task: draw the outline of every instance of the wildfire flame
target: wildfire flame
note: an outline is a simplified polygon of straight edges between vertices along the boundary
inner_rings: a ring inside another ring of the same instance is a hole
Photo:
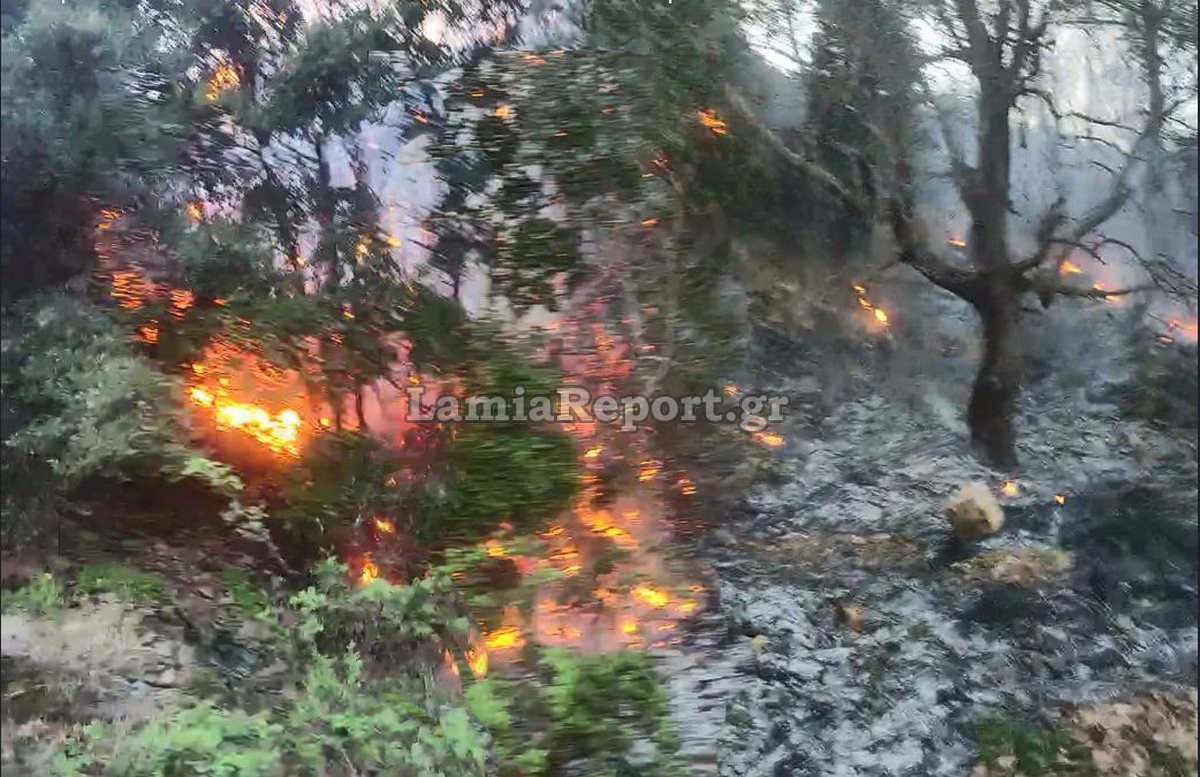
[[[240,83],[240,77],[237,70],[230,63],[223,63],[215,69],[208,82],[207,100],[213,101],[217,99],[221,93],[238,87]]]
[[[1006,497],[1015,497],[1019,495],[1020,491],[1020,485],[1014,480],[1008,480],[1003,483],[1001,490]]]
[[[726,134],[727,130],[727,124],[724,120],[720,119],[714,111],[710,110],[699,110],[697,113],[701,124],[710,130],[713,134],[718,136]]]
[[[1061,265],[1060,270],[1061,274],[1065,275],[1078,274],[1083,273],[1083,269],[1078,265],[1066,259]]]
[[[952,246],[958,248],[965,248],[967,245],[967,241],[963,238],[955,236],[948,239],[948,243]]]
[[[772,432],[757,432],[752,435],[753,440],[769,447],[779,447],[785,444],[786,440],[782,435]]]
[[[874,319],[879,325],[885,329],[890,325],[890,316],[886,311],[871,301],[867,295],[865,286],[856,283],[851,285],[856,295],[858,305],[865,310],[871,312]]]

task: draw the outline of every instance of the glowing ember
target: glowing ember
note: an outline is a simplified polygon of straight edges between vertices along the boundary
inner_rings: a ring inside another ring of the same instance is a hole
[[[696,488],[693,482],[685,476],[680,476],[677,481],[676,484],[683,495],[694,495],[696,492]]]
[[[593,459],[599,457],[604,450],[603,446],[594,446],[585,452],[584,457],[589,459]]]
[[[138,338],[144,342],[150,344],[155,344],[158,340],[159,331],[157,327],[152,325],[139,327],[137,331]]]
[[[857,297],[857,303],[863,309],[871,312],[874,319],[881,326],[886,329],[891,321],[889,315],[885,310],[875,305],[867,296],[866,289],[863,285],[855,283],[852,287]]]
[[[752,435],[753,440],[769,447],[779,447],[785,444],[786,440],[783,436],[777,433],[769,432],[757,432]]]
[[[395,534],[396,529],[392,522],[378,517],[373,520],[374,527],[381,533],[389,535]]]
[[[964,238],[958,237],[951,237],[948,241],[949,245],[958,248],[963,248],[967,246],[967,242]]]
[[[111,287],[110,294],[117,302],[121,308],[132,311],[141,308],[154,290],[152,284],[139,272],[135,270],[114,270],[111,275]]]
[[[1008,480],[1003,483],[1001,490],[1003,494],[1008,497],[1015,497],[1019,495],[1020,491],[1020,486],[1015,480]]]
[[[726,134],[727,128],[726,122],[718,117],[716,113],[710,110],[701,110],[697,112],[701,124],[707,128],[715,135],[722,135]]]
[[[670,601],[669,595],[659,590],[647,585],[639,585],[632,590],[631,594],[636,598],[653,607],[660,608],[666,607]]]
[[[495,540],[490,540],[484,545],[489,556],[496,558],[500,558],[506,556],[507,552],[501,544]]]
[[[658,218],[648,218],[641,222],[642,226],[648,227],[652,227],[658,224],[659,222]]]
[[[722,388],[723,395],[730,397],[734,397],[739,394],[739,390],[737,386],[732,384],[728,384]]]
[[[185,208],[186,215],[189,221],[193,224],[197,224],[202,220],[204,213],[201,203],[197,202],[189,202]]]
[[[172,289],[170,292],[170,312],[172,316],[178,319],[182,319],[186,311],[194,305],[194,295],[191,291],[184,289]]]
[[[1068,260],[1064,260],[1060,268],[1060,273],[1064,275],[1077,274],[1081,274],[1083,271],[1080,266]]]
[[[647,482],[656,478],[662,468],[662,462],[653,460],[642,463],[638,476],[639,482]]]
[[[1056,504],[1061,505],[1065,504],[1067,498],[1065,494],[1055,494],[1054,497]]]
[[[208,82],[207,99],[211,101],[216,100],[221,92],[236,88],[240,83],[240,78],[236,69],[228,63],[222,63],[213,73]]]
[[[1168,331],[1174,336],[1181,337],[1189,341],[1194,342],[1198,339],[1198,334],[1200,334],[1200,328],[1196,319],[1185,320],[1178,318],[1171,318],[1167,320]]]

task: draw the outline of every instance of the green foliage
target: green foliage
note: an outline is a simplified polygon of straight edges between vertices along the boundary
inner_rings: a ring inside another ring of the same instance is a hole
[[[671,757],[677,746],[668,721],[666,693],[646,654],[627,650],[611,655],[581,656],[564,649],[552,648],[541,651],[536,681],[491,677],[471,685],[465,695],[472,712],[494,734],[502,777],[528,777],[557,775],[566,763],[583,759],[589,764],[589,774],[615,775],[633,766],[631,755],[635,740],[646,740],[656,745],[656,756],[637,773],[648,775],[672,775],[677,768]]]
[[[417,777],[465,777],[484,774],[486,750],[465,709],[452,706],[429,710],[418,704],[401,685],[368,682],[361,659],[351,651],[338,660],[316,656],[295,696],[269,711],[252,715],[206,702],[178,712],[161,714],[131,735],[122,737],[105,725],[92,725],[59,756],[56,766],[61,777],[161,777],[165,775],[203,774],[230,777],[370,773]]]
[[[3,590],[0,594],[3,598],[0,607],[4,612],[21,611],[43,616],[49,616],[59,612],[65,604],[64,591],[52,573],[43,572],[26,585],[15,590]]]
[[[271,599],[267,591],[257,585],[245,571],[236,567],[227,567],[222,572],[221,578],[234,610],[242,617],[249,618],[270,617]]]
[[[407,585],[393,585],[382,579],[362,585],[352,585],[346,566],[333,561],[326,561],[317,567],[315,584],[295,594],[288,602],[296,615],[295,635],[301,650],[335,655],[346,644],[355,644],[371,666],[390,671],[417,656],[433,642],[444,639],[449,647],[468,633],[471,624],[449,577],[438,574],[416,579]]]
[[[1064,732],[1054,728],[1043,728],[1027,725],[1004,716],[994,716],[981,721],[976,728],[980,762],[997,769],[999,760],[1006,757],[1015,759],[1013,766],[1013,774],[1024,774],[1033,777],[1050,773],[1062,756],[1072,753],[1072,739]]]
[[[166,602],[169,598],[169,587],[167,581],[159,574],[145,572],[129,565],[116,562],[99,562],[84,566],[75,576],[74,587],[76,594],[86,596],[101,594],[111,594],[128,603],[139,605],[147,605]]]
[[[231,496],[241,489],[241,482],[229,469],[200,455],[185,443],[186,433],[175,397],[175,384],[145,359],[132,353],[127,341],[109,319],[75,301],[57,297],[25,312],[24,318],[15,318],[0,342],[2,365],[0,380],[7,401],[24,423],[3,441],[6,449],[16,456],[30,457],[47,463],[55,481],[50,487],[65,494],[88,478],[97,476],[119,478],[137,474],[161,476],[169,479],[196,478],[220,493]]]
[[[157,25],[137,24],[127,4],[87,0],[68,3],[31,3],[20,9],[3,32],[0,110],[3,196],[0,200],[0,268],[4,300],[16,299],[87,270],[92,260],[91,231],[98,207],[125,201],[176,170],[186,135],[176,103],[170,97],[169,77],[184,67],[172,42]]]
[[[525,426],[471,423],[463,425],[456,438],[449,459],[446,486],[449,495],[437,530],[442,536],[463,539],[487,533],[506,520],[522,531],[535,529],[565,505],[578,489],[579,477],[573,444],[566,434],[555,430],[541,430]]]

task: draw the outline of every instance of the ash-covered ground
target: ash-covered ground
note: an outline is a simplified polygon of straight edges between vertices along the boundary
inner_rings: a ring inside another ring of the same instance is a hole
[[[705,550],[717,571],[720,597],[734,652],[745,653],[736,678],[722,678],[723,688],[736,687],[717,746],[719,774],[734,777],[833,775],[966,775],[976,757],[978,722],[998,715],[1035,722],[1064,716],[1069,705],[1135,697],[1153,689],[1194,689],[1197,672],[1195,346],[1164,342],[1132,323],[1133,309],[1093,303],[1029,316],[1026,340],[1031,367],[1020,421],[1022,470],[1014,476],[991,471],[970,455],[961,419],[979,345],[971,311],[926,286],[894,286],[890,335],[854,335],[817,313],[808,332],[757,332],[743,387],[783,393],[792,399],[773,478],[750,491],[741,509],[710,535]],[[1000,491],[1007,521],[1000,533],[965,549],[954,546],[941,506],[960,485],[981,479]],[[1002,483],[1012,476],[1017,495],[1003,496]]]

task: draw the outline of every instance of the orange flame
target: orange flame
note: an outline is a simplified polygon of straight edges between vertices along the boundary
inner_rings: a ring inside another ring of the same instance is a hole
[[[208,82],[207,100],[213,101],[217,99],[220,93],[238,87],[240,83],[240,77],[236,69],[230,63],[223,63],[216,68]]]
[[[1083,271],[1080,266],[1068,260],[1064,260],[1060,268],[1060,272],[1064,275],[1077,274],[1081,274]]]
[[[1019,495],[1020,491],[1020,486],[1015,480],[1008,480],[1003,483],[1001,491],[1006,497],[1015,497]]]
[[[365,585],[380,578],[380,570],[377,564],[368,555],[363,558],[358,579],[361,584]]]
[[[756,432],[751,437],[756,441],[769,447],[779,447],[785,444],[786,440],[782,435],[772,432]]]
[[[697,113],[701,124],[710,130],[713,134],[718,136],[726,134],[727,128],[727,124],[724,120],[720,119],[714,111],[708,110],[699,110]]]

